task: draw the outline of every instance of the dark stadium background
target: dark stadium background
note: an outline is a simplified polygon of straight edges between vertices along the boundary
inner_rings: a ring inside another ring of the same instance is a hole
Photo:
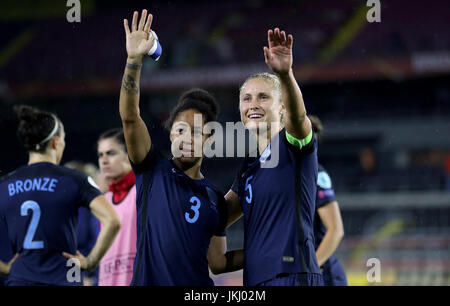
[[[157,63],[148,58],[144,64],[141,91],[141,110],[155,143],[167,151],[169,147],[168,135],[161,126],[182,91],[192,87],[206,88],[216,96],[221,106],[220,123],[239,121],[238,104],[238,88],[242,81],[253,72],[266,71],[262,48],[267,42],[267,29],[277,26],[294,35],[294,70],[304,96],[308,112],[321,117],[325,130],[319,149],[319,160],[331,175],[344,220],[345,236],[336,254],[346,268],[350,285],[450,285],[450,32],[449,3],[445,0],[426,1],[382,0],[381,23],[370,23],[366,21],[367,1],[341,0],[264,1],[260,0],[228,1],[187,0],[183,1],[81,1],[81,23],[68,23],[66,1],[37,1],[8,1],[0,3],[0,170],[2,175],[27,162],[27,155],[14,136],[17,122],[12,112],[12,105],[24,103],[56,112],[65,124],[67,146],[62,163],[74,160],[96,163],[95,141],[103,130],[121,125],[118,109],[119,90],[126,57],[123,18],[131,18],[133,10],[148,9],[154,16],[153,26],[163,47],[163,54]],[[204,162],[203,172],[224,192],[229,189],[241,159],[215,158]],[[369,283],[366,278],[368,258],[378,258],[381,263],[381,283]],[[229,248],[242,248],[242,221],[228,230]],[[242,284],[241,272],[216,277],[216,284]]]

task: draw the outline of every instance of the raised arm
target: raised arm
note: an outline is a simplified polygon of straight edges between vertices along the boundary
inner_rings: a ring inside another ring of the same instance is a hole
[[[128,24],[128,20],[124,18],[124,24],[126,39],[127,60],[121,88],[119,105],[123,128],[129,157],[133,163],[137,164],[143,161],[151,147],[151,139],[147,128],[140,115],[139,105],[140,93],[139,84],[143,58],[151,49],[153,42],[153,36],[149,34],[153,16],[150,14],[147,18],[147,11],[143,9],[139,25],[137,22],[139,13],[135,11],[133,15],[131,32]]]
[[[264,47],[265,62],[272,71],[279,77],[281,85],[283,101],[286,109],[286,114],[284,122],[286,130],[290,135],[299,140],[305,139],[311,133],[311,124],[307,116],[302,94],[293,73],[292,67],[293,59],[292,51],[293,37],[290,33],[287,37],[285,32],[277,28],[268,31],[268,43],[269,47]]]

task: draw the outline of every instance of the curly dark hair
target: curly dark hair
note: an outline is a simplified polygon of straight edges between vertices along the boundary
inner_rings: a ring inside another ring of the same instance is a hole
[[[175,107],[171,112],[169,117],[164,125],[166,129],[170,131],[175,120],[179,113],[189,109],[194,109],[200,112],[205,116],[205,123],[217,120],[218,113],[219,111],[219,107],[214,97],[210,93],[205,90],[197,88],[193,88],[183,93],[180,98],[178,103]]]
[[[55,114],[48,112],[42,111],[36,108],[25,105],[16,105],[13,109],[19,119],[19,124],[17,134],[19,140],[29,152],[44,153],[51,138],[47,139],[52,133],[56,126],[58,126],[53,136],[60,136],[62,129],[62,123]]]

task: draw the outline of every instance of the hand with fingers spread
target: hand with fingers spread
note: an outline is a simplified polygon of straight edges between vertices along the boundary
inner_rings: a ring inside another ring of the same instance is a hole
[[[90,260],[89,257],[85,257],[82,253],[77,250],[75,255],[65,252],[63,252],[63,256],[68,259],[77,259],[80,263],[80,267],[82,270],[86,270],[89,272],[93,271],[96,267],[98,263],[95,263]]]
[[[293,36],[291,35],[286,36],[285,32],[276,28],[273,30],[268,30],[268,43],[269,47],[264,47],[265,62],[273,72],[277,74],[282,75],[288,74],[291,68],[292,68],[293,58],[292,54]]]
[[[147,10],[143,9],[140,20],[138,25],[138,13],[136,10],[133,15],[131,31],[129,27],[128,20],[124,18],[124,25],[126,36],[126,48],[128,56],[128,59],[142,62],[142,58],[148,53],[153,45],[154,35],[148,35],[152,32],[150,28],[152,23],[153,15],[151,14],[147,15]]]

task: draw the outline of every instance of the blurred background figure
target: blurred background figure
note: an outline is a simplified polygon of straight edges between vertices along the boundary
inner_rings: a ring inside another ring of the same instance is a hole
[[[100,136],[97,142],[97,148],[98,162],[101,174],[105,181],[109,182],[109,190],[105,195],[121,218],[122,227],[115,241],[103,258],[99,266],[99,286],[129,286],[132,279],[133,269],[133,265],[136,254],[136,243],[137,239],[136,226],[136,192],[135,177],[129,161],[123,131],[120,127],[103,132]]]
[[[347,278],[344,269],[334,254],[344,236],[344,227],[338,203],[335,194],[331,178],[325,169],[320,163],[320,153],[318,157],[319,162],[318,167],[317,192],[316,197],[316,213],[314,217],[314,231],[316,252],[318,263],[322,273],[325,286],[347,286]],[[313,130],[320,147],[321,134],[323,131],[323,126],[319,118],[313,115],[309,115]]]
[[[77,232],[78,250],[86,256],[93,247],[98,236],[100,224],[93,214],[87,209],[82,206],[79,210]],[[97,167],[91,163],[84,163],[80,161],[71,161],[64,164],[65,167],[79,171],[94,179],[98,186],[101,186]],[[84,286],[98,286],[98,268],[96,268],[93,272],[83,271],[82,274],[83,282]],[[102,193],[104,193],[103,189],[99,188]]]
[[[375,153],[372,148],[368,147],[364,147],[359,153],[359,165],[360,167],[358,173],[355,178],[355,183],[360,190],[367,191],[376,191],[380,189],[379,183],[381,179],[377,175],[377,162]]]
[[[94,270],[113,241],[120,228],[120,222],[116,213],[90,177],[76,171],[59,166],[65,149],[65,131],[62,121],[54,114],[24,105],[18,105],[13,108],[19,120],[17,136],[29,155],[28,163],[0,179],[0,199],[0,220],[6,227],[9,242],[13,252],[19,255],[9,271],[5,271],[3,262],[1,266],[4,274],[9,274],[6,282],[7,286],[41,286],[45,285],[66,286],[74,286],[82,284],[80,279],[76,277],[70,278],[69,266],[74,266],[66,259],[77,259],[79,268],[89,271]],[[78,210],[82,207],[87,207],[104,226],[89,253],[85,256],[77,249],[76,224],[78,216]]]

